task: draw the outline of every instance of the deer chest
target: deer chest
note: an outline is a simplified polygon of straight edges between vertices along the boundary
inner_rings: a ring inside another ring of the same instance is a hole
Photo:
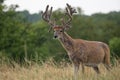
[[[77,53],[78,54],[74,53],[70,55],[69,56],[69,57],[72,62],[76,64],[80,64],[82,61],[83,63],[87,62],[87,56],[86,55]]]

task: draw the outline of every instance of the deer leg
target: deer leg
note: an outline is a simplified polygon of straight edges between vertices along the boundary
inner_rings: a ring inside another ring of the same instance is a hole
[[[85,64],[81,63],[82,71],[83,74],[84,72],[84,65]]]
[[[104,65],[105,67],[109,72],[111,68],[109,65],[105,64]]]
[[[94,66],[93,68],[95,71],[95,73],[96,71],[99,75],[100,73],[98,66]]]
[[[78,75],[79,65],[74,65],[74,80],[78,80]]]

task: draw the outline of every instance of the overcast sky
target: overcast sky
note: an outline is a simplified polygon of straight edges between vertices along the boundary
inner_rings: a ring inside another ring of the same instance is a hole
[[[78,7],[82,8],[82,9],[84,12],[84,14],[88,14],[89,15],[94,13],[99,12],[107,13],[111,11],[120,11],[120,0],[6,0],[5,3],[6,4],[9,6],[9,5],[14,4],[18,4],[19,6],[20,7],[16,10],[27,10],[31,13],[37,13],[42,10],[44,10],[47,4],[49,4],[49,5],[54,7],[54,11],[55,10],[59,8],[65,8],[66,4],[67,3],[68,3],[74,7]]]

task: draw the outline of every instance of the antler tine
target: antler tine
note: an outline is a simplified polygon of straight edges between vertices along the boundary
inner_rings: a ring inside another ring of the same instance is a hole
[[[68,25],[72,20],[72,15],[70,15],[70,13],[67,7],[66,9],[66,13],[64,14],[68,15],[69,19],[67,22]]]
[[[53,25],[54,27],[55,22],[50,19],[52,14],[52,10],[53,8],[52,6],[48,12],[49,5],[47,5],[46,8],[45,12],[42,12],[42,16],[43,20],[47,22],[50,26],[49,31],[49,33],[52,27]]]
[[[76,13],[76,10],[74,9],[67,3],[66,5],[67,5],[66,11],[68,16],[70,17],[70,22],[72,19],[73,12],[74,13]]]
[[[50,19],[52,14],[52,8],[54,7],[51,7],[50,11],[48,11],[49,5],[47,5],[45,12],[44,11],[42,15],[43,21],[44,19],[47,23],[48,21],[48,24],[53,25],[53,23]]]
[[[42,16],[43,20],[46,20],[44,21],[49,22],[49,20],[47,18],[48,14],[47,14],[49,6],[48,4],[45,11],[46,12],[42,12]]]
[[[51,7],[49,16],[49,20],[50,18],[52,14],[52,8],[54,7]],[[50,21],[49,22],[49,24],[52,25],[54,25],[54,22]],[[47,31],[50,32],[52,28],[51,26],[50,26],[49,30]]]
[[[69,4],[65,4],[67,5],[66,10],[65,16],[66,14],[69,18],[67,22],[65,23],[64,19],[62,22],[65,27],[68,28],[70,27],[70,24],[72,20],[72,17],[73,13],[76,13],[76,10],[72,8]]]
[[[70,12],[71,17],[73,13],[76,13],[76,10],[71,7],[71,5],[67,4],[66,4]]]
[[[50,18],[52,14],[52,10],[53,8],[52,6],[50,10],[50,14],[49,18]]]

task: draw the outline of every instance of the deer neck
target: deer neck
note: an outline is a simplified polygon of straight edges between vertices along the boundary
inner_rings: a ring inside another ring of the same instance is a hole
[[[59,38],[59,40],[64,48],[65,48],[68,53],[72,53],[73,49],[73,40],[68,34],[64,32],[63,35],[63,37],[61,38]]]

